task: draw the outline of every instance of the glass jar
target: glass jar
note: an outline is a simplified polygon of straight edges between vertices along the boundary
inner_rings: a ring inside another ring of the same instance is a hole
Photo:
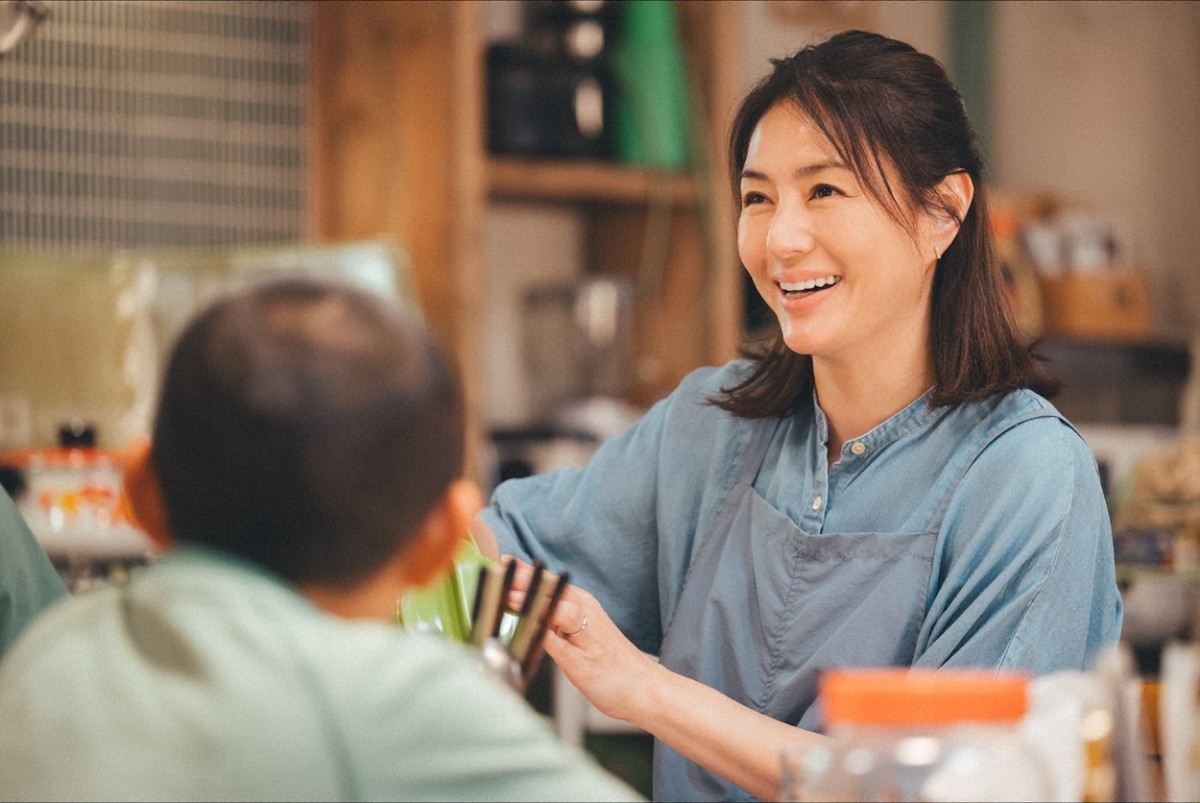
[[[1042,757],[1022,735],[1020,724],[1028,708],[1028,676],[969,670],[932,671],[888,668],[829,671],[820,679],[819,694],[829,742],[784,756],[781,799],[811,801],[1008,801],[1049,799],[1053,786]]]

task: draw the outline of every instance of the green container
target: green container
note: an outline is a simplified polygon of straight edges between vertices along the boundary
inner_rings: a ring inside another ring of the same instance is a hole
[[[465,643],[470,638],[472,622],[471,616],[477,589],[480,567],[497,565],[481,554],[472,538],[468,537],[459,547],[454,558],[453,568],[440,579],[425,587],[411,590],[401,597],[397,610],[397,620],[404,628],[426,632],[435,632]]]
[[[691,155],[690,121],[687,81],[674,4],[668,0],[640,0],[620,4],[623,16],[619,39],[610,57],[616,88],[614,111],[617,158],[622,162],[642,167],[680,171],[688,166]]]

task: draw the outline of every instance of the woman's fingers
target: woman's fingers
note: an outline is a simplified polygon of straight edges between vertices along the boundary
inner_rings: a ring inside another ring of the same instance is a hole
[[[531,565],[513,556],[505,555],[501,557],[501,566],[507,571],[510,564],[515,564],[511,585],[508,590],[505,602],[509,610],[518,611],[522,608],[528,588],[533,578],[534,570]]]
[[[555,610],[548,630],[563,639],[578,634],[585,629],[583,622],[585,615],[584,611],[572,589],[568,589]]]

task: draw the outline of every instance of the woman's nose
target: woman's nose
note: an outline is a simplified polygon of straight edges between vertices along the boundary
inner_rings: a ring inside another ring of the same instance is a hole
[[[768,229],[766,246],[771,255],[778,259],[783,259],[791,255],[807,253],[813,249],[815,241],[811,218],[805,212],[794,207],[781,205],[777,210]]]

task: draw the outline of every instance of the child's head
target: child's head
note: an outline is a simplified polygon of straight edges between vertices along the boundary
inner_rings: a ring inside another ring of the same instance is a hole
[[[454,375],[430,339],[420,318],[400,305],[342,284],[293,278],[259,284],[220,299],[190,323],[177,342],[168,363],[153,432],[151,462],[161,490],[167,525],[174,542],[210,546],[255,562],[296,583],[346,589],[369,578],[407,545],[462,472],[463,435],[461,399]]]

